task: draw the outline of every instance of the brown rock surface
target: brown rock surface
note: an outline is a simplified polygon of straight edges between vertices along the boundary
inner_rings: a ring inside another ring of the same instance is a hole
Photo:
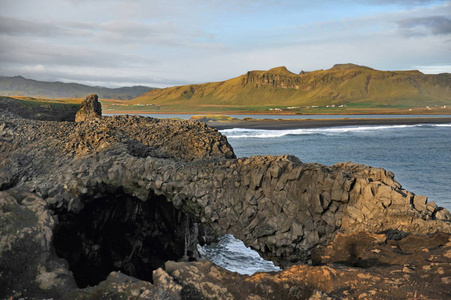
[[[433,235],[411,236],[397,241],[390,240],[388,234],[379,234],[357,233],[359,234],[340,235],[328,245],[317,249],[314,254],[316,266],[302,265],[293,266],[279,273],[258,273],[252,276],[242,275],[225,270],[207,261],[195,262],[166,262],[165,270],[159,269],[153,272],[154,286],[141,287],[141,295],[158,295],[163,299],[310,299],[447,299],[451,296],[449,288],[451,273],[450,263],[451,249],[451,234],[438,233]],[[107,283],[117,274],[113,273],[108,279],[95,288],[76,291],[71,295],[77,295],[77,299],[93,299],[93,290],[101,290],[106,295],[116,292],[117,287]],[[134,299],[147,299],[138,296]],[[88,298],[79,298],[83,294]]]
[[[317,266],[297,265],[278,273],[258,273],[252,276],[241,275],[226,271],[207,262],[187,263],[166,262],[166,272],[182,286],[181,295],[189,299],[348,299],[416,299],[448,299],[451,295],[449,288],[451,273],[450,263],[451,243],[451,235],[440,233],[432,235],[410,236],[398,241],[390,240],[386,234],[358,234],[340,235],[327,246],[319,248],[314,255]]]

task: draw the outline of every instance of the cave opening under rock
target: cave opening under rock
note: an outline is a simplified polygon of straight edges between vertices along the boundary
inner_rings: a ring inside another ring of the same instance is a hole
[[[145,202],[120,191],[113,194],[89,201],[78,214],[54,211],[58,216],[58,224],[55,229],[54,240],[55,253],[60,257],[66,259],[77,283],[80,288],[96,285],[107,277],[110,272],[119,271],[143,280],[152,281],[152,271],[163,266],[167,260],[194,260],[198,258],[197,243],[203,244],[202,237],[207,236],[203,227],[196,223],[193,217],[177,209],[163,196],[151,193]]]

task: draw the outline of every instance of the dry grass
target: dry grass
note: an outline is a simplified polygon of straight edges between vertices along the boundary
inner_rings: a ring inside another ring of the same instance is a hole
[[[37,103],[41,104],[45,103],[52,104],[77,104],[81,103],[84,99],[75,99],[77,98],[69,99],[53,99],[38,97],[15,96],[14,96],[9,96],[7,97],[13,98],[17,100],[25,101],[33,103]]]

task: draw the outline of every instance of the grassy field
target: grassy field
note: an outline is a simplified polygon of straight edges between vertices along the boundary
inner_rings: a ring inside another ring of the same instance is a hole
[[[25,105],[40,105],[44,104],[55,105],[79,104],[84,100],[82,99],[66,99],[68,98],[62,99],[52,99],[36,97],[16,96],[9,96],[7,97],[12,98],[20,102],[21,102]]]
[[[152,114],[175,114],[179,113],[196,114],[221,114],[225,115],[244,114],[261,114],[284,115],[291,115],[302,114],[306,115],[327,114],[451,114],[451,108],[433,107],[428,108],[424,107],[411,107],[406,105],[386,106],[377,106],[370,103],[361,103],[354,105],[348,105],[345,107],[321,107],[288,109],[288,106],[260,106],[216,105],[162,105],[142,106],[126,102],[121,102],[119,106],[117,102],[112,103],[110,100],[102,100],[103,113],[105,113]]]
[[[413,107],[406,105],[375,105],[370,102],[358,102],[349,104],[345,107],[303,107],[290,109],[286,106],[273,106],[265,105],[261,106],[247,105],[198,105],[194,104],[188,105],[175,104],[161,105],[152,105],[142,104],[126,100],[104,99],[100,99],[103,113],[108,114],[175,114],[184,113],[188,114],[217,115],[252,114],[293,115],[301,114],[305,115],[328,114],[451,114],[451,108],[433,107]],[[50,99],[15,96],[4,98],[14,99],[19,107],[51,107],[64,106],[68,105],[73,107],[79,105],[83,99]]]

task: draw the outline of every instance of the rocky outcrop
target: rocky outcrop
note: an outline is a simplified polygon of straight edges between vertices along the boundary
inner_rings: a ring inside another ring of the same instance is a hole
[[[100,102],[98,101],[98,97],[96,94],[92,94],[88,96],[87,96],[83,102],[81,104],[81,109],[76,113],[75,120],[77,122],[79,122],[87,120],[96,118],[100,118],[102,115],[102,110]]]
[[[3,116],[19,117],[29,119],[48,121],[75,121],[75,115],[80,108],[79,104],[66,104],[45,102],[45,100],[30,98],[17,99],[9,97],[4,97],[0,96],[0,118]]]
[[[374,267],[377,274],[387,264],[395,266],[383,278],[382,290],[393,284],[413,283],[412,279],[395,275],[409,263],[404,258],[402,268],[394,259],[378,258],[378,253],[389,253],[395,257],[397,246],[407,255],[426,252],[403,241],[425,238],[429,244],[435,243],[420,235],[435,234],[441,242],[428,250],[440,260],[440,264],[422,268],[420,276],[427,275],[450,262],[447,239],[451,231],[450,212],[423,197],[404,190],[389,171],[348,162],[329,166],[303,163],[294,156],[259,156],[237,159],[224,135],[200,122],[164,120],[132,116],[91,118],[81,122],[43,122],[9,118],[2,119],[0,126],[0,202],[1,209],[0,282],[5,287],[0,297],[12,296],[17,291],[36,297],[70,297],[78,299],[127,295],[133,298],[204,297],[209,293],[220,298],[239,297],[243,290],[249,290],[249,296],[269,298],[283,290],[288,298],[304,298],[325,293],[335,296],[353,295],[363,290],[348,282],[336,283],[336,272],[345,278],[365,282],[367,274],[358,267]],[[224,233],[231,233],[265,257],[288,269],[277,275],[266,274],[247,277],[231,273],[205,262],[186,262],[198,259],[197,244],[207,243]],[[425,293],[433,293],[431,286],[420,285],[418,289]],[[232,283],[244,279],[243,289],[232,288]],[[171,260],[185,260],[185,264],[164,264]],[[390,295],[375,289],[380,297]],[[119,271],[139,279],[112,272]],[[439,290],[446,282],[437,283]]]
[[[281,67],[277,68],[271,69],[266,72],[258,71],[248,71],[244,77],[243,75],[242,82],[243,85],[248,85],[252,86],[256,88],[263,87],[267,87],[287,89],[301,89],[302,86],[305,85],[305,80],[301,77],[287,70],[286,67]]]

